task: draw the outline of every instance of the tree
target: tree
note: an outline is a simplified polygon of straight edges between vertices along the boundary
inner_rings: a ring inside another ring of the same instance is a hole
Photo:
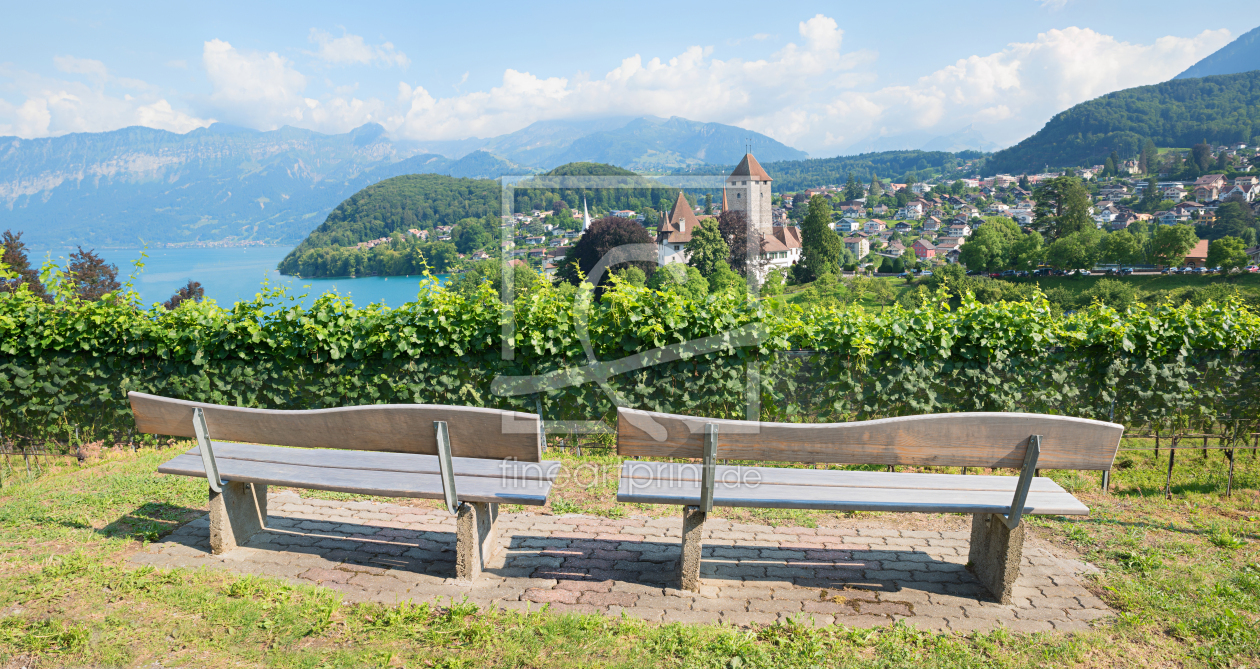
[[[1245,203],[1234,201],[1227,201],[1219,206],[1216,212],[1215,224],[1212,230],[1222,236],[1231,236],[1245,239],[1247,230],[1254,230],[1256,226],[1256,221],[1251,209]]]
[[[1018,184],[1020,188],[1024,190],[1028,190],[1031,186],[1030,182],[1026,174],[1022,174],[1019,178]]]
[[[1151,253],[1156,263],[1166,266],[1177,266],[1182,264],[1185,256],[1199,241],[1191,226],[1182,224],[1170,226],[1159,226],[1156,230],[1152,240]]]
[[[179,305],[186,301],[199,302],[204,299],[205,292],[203,287],[200,283],[190,279],[186,285],[178,289],[172,297],[165,302],[163,306],[168,310],[173,310],[179,307]]]
[[[705,195],[705,202],[704,215],[712,215],[712,202],[713,200],[711,192]]]
[[[832,211],[827,199],[819,194],[809,200],[809,211],[802,225],[802,262],[810,274],[816,277],[827,271],[829,267],[835,267],[844,249],[843,242],[831,226]]]
[[[1250,257],[1246,254],[1244,242],[1240,238],[1226,236],[1210,242],[1207,263],[1209,267],[1219,267],[1223,273],[1227,273],[1236,269],[1240,270],[1250,264]]]
[[[867,201],[869,204],[879,199],[883,195],[884,191],[882,184],[879,180],[877,174],[873,173],[872,174]]]
[[[84,251],[80,245],[78,252],[70,253],[67,277],[78,299],[86,301],[97,301],[107,294],[119,290],[122,286],[117,280],[117,267],[106,262],[92,250]]]
[[[1162,201],[1162,195],[1159,190],[1157,179],[1152,175],[1147,181],[1146,185],[1143,191],[1143,195],[1139,206],[1146,212],[1152,212],[1157,211]]]
[[[1158,151],[1153,140],[1149,138],[1145,140],[1139,159],[1139,172],[1146,174],[1152,173],[1158,168]]]
[[[1059,177],[1042,183],[1034,192],[1034,227],[1046,233],[1052,239],[1095,228],[1095,224],[1089,213],[1091,204],[1088,193],[1079,179],[1072,177]]]
[[[700,300],[709,293],[709,283],[696,268],[679,263],[670,263],[658,269],[648,280],[646,287],[663,292],[670,292],[686,296],[692,300]]]
[[[1106,160],[1104,164],[1103,177],[1111,177],[1116,175],[1117,171],[1116,164],[1110,156]]]
[[[589,230],[568,251],[556,273],[559,278],[576,286],[608,252],[617,247],[633,244],[652,244],[653,240],[637,221],[619,217],[605,217],[592,222]],[[616,267],[638,266],[650,278],[656,266],[655,262],[648,261],[636,262],[617,264]],[[606,275],[601,281],[601,285],[607,281]],[[608,267],[609,271],[615,267]]]
[[[1212,163],[1211,146],[1206,143],[1197,143],[1191,148],[1193,164],[1198,167],[1199,171],[1205,173],[1211,168]]]
[[[1012,258],[1011,265],[1013,269],[1028,271],[1036,269],[1042,262],[1045,257],[1046,251],[1042,235],[1035,231],[1022,235],[1012,246],[1011,254]]]
[[[1100,232],[1096,230],[1086,230],[1072,233],[1055,240],[1048,248],[1046,252],[1047,262],[1056,268],[1068,270],[1077,269],[1089,269],[1093,267],[1096,261]]]
[[[725,263],[720,263],[711,276],[707,277],[709,284],[709,292],[715,294],[722,292],[733,291],[738,295],[747,295],[747,280],[731,270]]]
[[[780,295],[784,292],[785,276],[785,268],[778,268],[767,273],[766,278],[760,289],[760,295],[763,297],[770,297]]]
[[[852,201],[862,198],[865,194],[860,183],[854,178],[851,172],[848,175],[844,192],[845,201]]]
[[[484,247],[492,241],[491,233],[486,230],[480,219],[472,218],[465,218],[458,222],[452,229],[452,240],[460,253],[470,253]]]
[[[1101,242],[1099,250],[1099,257],[1101,261],[1118,264],[1135,264],[1142,252],[1142,241],[1126,229],[1122,229],[1104,236]]]
[[[21,240],[22,232],[15,233],[6,230],[0,238],[3,245],[3,255],[0,259],[9,271],[16,274],[16,278],[5,280],[0,278],[0,293],[9,292],[17,292],[21,286],[26,286],[29,291],[36,296],[46,301],[51,301],[51,297],[40,280],[38,271],[30,267],[25,245]]]
[[[1012,238],[1001,225],[986,224],[977,229],[961,248],[959,259],[966,268],[973,271],[992,272],[1007,268],[1011,261]]]
[[[684,245],[688,255],[688,264],[696,268],[707,279],[715,273],[719,267],[729,267],[727,263],[730,254],[730,250],[720,231],[718,222],[712,219],[706,219],[693,231],[691,240]]]
[[[446,241],[439,241],[424,247],[421,253],[425,262],[430,270],[439,273],[445,273],[453,266],[458,259],[458,253],[455,245]]]
[[[738,210],[729,210],[721,213],[717,218],[718,229],[729,250],[729,255],[727,261],[732,270],[741,275],[747,277],[750,261],[754,267],[760,265],[761,232],[751,231],[753,247],[752,252],[753,258],[749,259],[749,239],[748,220],[745,212]]]

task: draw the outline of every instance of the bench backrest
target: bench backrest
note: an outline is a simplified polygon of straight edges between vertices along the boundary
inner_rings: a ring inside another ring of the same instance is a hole
[[[1021,468],[1030,435],[1042,435],[1038,469],[1111,470],[1124,428],[1120,424],[1063,416],[1017,413],[963,413],[918,415],[847,423],[814,424],[804,423],[774,423],[704,418],[618,408],[617,450],[620,455],[673,458],[702,458],[706,423],[716,424],[718,433],[716,458],[728,460],[752,460],[812,463]]]
[[[145,433],[194,438],[193,408],[202,408],[212,440],[300,447],[392,452],[437,455],[438,451],[434,421],[446,421],[453,457],[505,459],[533,462],[541,461],[542,435],[540,419],[538,415],[484,408],[434,405],[372,405],[314,410],[276,410],[243,408],[201,403],[131,392],[129,396],[138,431]]]

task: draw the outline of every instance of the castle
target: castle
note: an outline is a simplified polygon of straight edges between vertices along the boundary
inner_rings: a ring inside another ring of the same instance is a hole
[[[778,268],[789,267],[800,259],[802,250],[800,230],[793,226],[774,226],[772,211],[772,179],[760,165],[752,154],[748,153],[725,181],[722,198],[722,211],[743,211],[750,224],[750,229],[761,236],[760,260],[757,270],[758,280],[763,279],[766,272]],[[658,264],[663,265],[674,262],[686,263],[687,259],[686,244],[691,240],[694,229],[700,225],[702,219],[711,216],[697,217],[681,191],[672,210],[662,220],[656,240],[658,248]]]

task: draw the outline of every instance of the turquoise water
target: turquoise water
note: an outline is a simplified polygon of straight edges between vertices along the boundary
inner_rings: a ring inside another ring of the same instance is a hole
[[[260,290],[265,279],[272,285],[283,285],[294,297],[306,295],[298,301],[308,306],[321,294],[332,291],[349,297],[358,307],[380,301],[393,308],[416,298],[421,277],[379,277],[320,279],[298,278],[280,275],[275,268],[293,247],[248,247],[242,248],[176,249],[148,250],[144,270],[137,275],[133,283],[146,304],[164,302],[190,279],[201,282],[207,297],[226,307],[237,301],[252,299]],[[118,266],[121,281],[134,272],[133,262],[140,256],[140,249],[108,249],[98,251],[105,260]],[[64,266],[64,253],[53,253],[53,259]],[[438,278],[445,282],[448,276],[442,275]]]

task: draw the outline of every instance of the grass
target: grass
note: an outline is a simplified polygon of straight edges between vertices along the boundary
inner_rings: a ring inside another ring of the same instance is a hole
[[[1237,456],[1233,497],[1224,497],[1228,462],[1221,451],[1179,453],[1170,500],[1163,499],[1167,449],[1157,458],[1147,450],[1120,453],[1110,495],[1100,493],[1095,472],[1044,472],[1072,489],[1094,510],[1088,518],[1032,517],[1029,530],[1063,554],[1076,556],[1102,568],[1086,585],[1118,612],[1083,634],[931,634],[902,626],[872,631],[791,624],[745,629],[708,625],[652,625],[629,619],[482,610],[460,601],[438,606],[347,604],[332,590],[216,571],[164,570],[130,566],[126,556],[205,508],[205,482],[153,473],[174,451],[118,455],[86,466],[59,463],[37,478],[6,470],[0,497],[0,666],[135,666],[418,667],[642,667],[915,667],[1134,666],[1239,667],[1260,664],[1260,494],[1260,462],[1247,451]],[[645,512],[614,503],[615,483],[601,480],[594,488],[578,485],[576,472],[615,469],[617,458],[604,449],[586,447],[583,456],[554,452],[573,476],[558,486],[547,513],[581,512],[608,515]],[[777,517],[744,516],[752,511],[721,509],[720,514],[774,524],[844,523],[851,516],[893,522],[892,516],[798,512]],[[1150,441],[1126,440],[1124,448],[1150,447]],[[678,509],[654,507],[653,514],[676,514]]]

